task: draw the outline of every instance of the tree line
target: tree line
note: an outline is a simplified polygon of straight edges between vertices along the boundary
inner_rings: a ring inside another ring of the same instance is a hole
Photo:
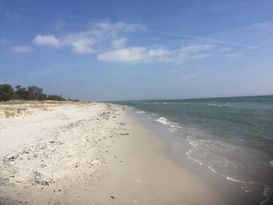
[[[0,84],[0,101],[6,101],[14,99],[21,100],[50,100],[59,101],[63,101],[67,100],[60,95],[48,95],[44,93],[43,94],[43,89],[38,87],[39,86],[32,86],[24,87],[20,85],[15,86],[15,88],[8,84]]]

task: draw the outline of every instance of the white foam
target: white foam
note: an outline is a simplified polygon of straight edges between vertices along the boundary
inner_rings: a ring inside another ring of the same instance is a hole
[[[172,125],[169,127],[174,128],[182,128],[180,126],[176,125]]]
[[[230,181],[242,183],[247,183],[244,181],[238,180],[230,177],[226,177],[226,179]]]
[[[199,146],[198,140],[196,141],[197,140],[193,140],[192,136],[187,136],[186,141],[187,139],[188,143],[192,146],[192,150],[191,148],[188,152],[186,152],[187,157],[192,160],[196,162],[200,165],[204,164],[200,161],[194,158],[190,155],[193,150]]]
[[[230,177],[226,177],[227,180],[231,181],[245,184],[249,184],[261,186],[266,187],[267,185],[261,183],[250,181],[244,181],[236,179]]]
[[[159,118],[154,121],[156,121],[162,124],[167,125],[168,123],[167,119],[163,117],[159,117]]]
[[[214,169],[210,166],[208,166],[208,170],[209,169],[214,173],[216,173],[215,169]]]
[[[273,167],[273,160],[270,160],[269,165],[269,166]]]
[[[142,114],[147,113],[144,111],[138,111],[135,113]]]
[[[271,187],[266,186],[268,187],[265,187],[263,191],[263,196],[266,198],[258,203],[261,205],[266,204],[270,198],[269,197],[269,196],[272,191],[273,190],[269,188]]]
[[[270,195],[271,192],[272,194],[272,188],[264,184],[251,181],[244,181],[236,179],[230,177],[226,177],[227,180],[239,183],[242,183],[244,185],[248,184],[262,186],[260,187],[264,187],[262,195],[266,198],[258,203],[261,205],[266,204],[270,199],[269,195]],[[242,187],[240,188],[246,192],[250,192],[249,190],[245,189],[245,187],[244,186],[240,186]]]
[[[190,156],[190,154],[192,151],[193,150],[189,150],[186,154],[188,158],[196,162],[200,165],[204,164],[200,161]]]
[[[196,151],[202,151],[203,145],[209,142],[210,144],[217,145],[217,147],[221,146],[222,145],[225,150],[225,151],[229,151],[229,152],[234,149],[233,147],[229,147],[229,145],[218,142],[212,142],[209,140],[195,139],[195,138],[191,136],[187,136],[186,141],[193,147],[186,154],[188,158],[196,162],[200,165],[204,164],[201,161],[200,161],[196,159],[191,156]],[[241,185],[241,189],[245,192],[251,192],[253,191],[249,190],[249,186],[258,186],[262,188],[263,190],[263,194],[262,194],[265,198],[261,201],[258,203],[261,205],[265,205],[270,199],[270,195],[273,191],[272,187],[268,187],[268,185],[261,183],[253,181],[248,181],[240,180],[229,176],[221,175],[227,179],[228,180],[236,183],[240,183]],[[212,165],[206,167],[212,172],[216,174],[217,174],[216,170],[214,169]],[[269,166],[273,168],[273,160],[269,160]],[[206,162],[204,163],[206,166]]]

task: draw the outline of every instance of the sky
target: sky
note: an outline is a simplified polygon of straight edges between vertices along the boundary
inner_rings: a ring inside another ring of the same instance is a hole
[[[60,94],[65,97],[83,100],[100,100],[104,101],[121,100],[192,98],[233,96],[266,95],[273,95],[273,0],[231,0],[227,1],[219,0],[136,0],[60,0],[56,1],[50,0],[0,0],[0,84],[8,83],[14,86],[19,84],[25,86],[36,85],[43,88],[45,93]]]

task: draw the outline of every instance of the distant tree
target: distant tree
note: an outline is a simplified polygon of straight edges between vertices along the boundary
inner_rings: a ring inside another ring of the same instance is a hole
[[[48,95],[47,98],[48,100],[59,101],[65,101],[65,98],[61,97],[63,96],[53,95]]]
[[[43,93],[39,98],[39,100],[47,100],[48,98],[48,96],[47,95]]]
[[[29,99],[32,100],[39,100],[44,96],[43,91],[43,89],[36,86],[29,86],[27,90],[29,95]]]
[[[17,85],[15,86],[16,90],[18,90],[23,87],[21,85]]]
[[[18,99],[22,99],[27,100],[31,97],[29,97],[29,93],[27,89],[27,88],[20,86],[22,85],[18,85],[14,88],[16,89],[15,94],[15,98]]]
[[[0,101],[7,101],[13,98],[14,94],[14,91],[11,85],[7,84],[1,84],[0,87]]]
[[[81,100],[76,99],[68,98],[68,102],[69,101],[79,102]]]
[[[15,86],[15,92],[12,86],[8,84],[0,84],[0,101],[7,101],[11,99],[15,99],[22,100],[20,99],[27,100],[48,100],[59,101],[63,101],[67,100],[60,95],[48,95],[44,93],[43,94],[43,89],[36,86],[23,87],[20,85]]]

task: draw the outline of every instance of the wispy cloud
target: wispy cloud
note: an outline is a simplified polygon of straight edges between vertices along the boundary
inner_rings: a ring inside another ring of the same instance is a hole
[[[99,22],[90,24],[86,30],[71,33],[61,36],[57,37],[53,35],[37,35],[32,42],[36,45],[46,45],[54,47],[58,47],[62,46],[71,48],[73,52],[81,54],[91,53],[95,52],[99,49],[102,44],[111,44],[111,42],[113,46],[121,46],[126,42],[125,38],[120,36],[122,33],[131,32],[141,28],[141,26],[136,24],[128,24],[124,22],[120,22],[114,23],[106,21],[102,21],[104,22]]]
[[[26,53],[34,51],[32,50],[34,49],[30,46],[25,45],[23,46],[14,46],[10,47],[10,50],[15,53]]]
[[[235,47],[239,48],[250,49],[258,50],[263,51],[272,51],[272,49],[263,48],[258,46],[246,44],[244,44],[233,42],[211,38],[200,36],[191,35],[179,33],[171,32],[160,31],[149,29],[146,28],[146,31],[152,33],[158,34],[166,36],[171,36],[179,38],[190,39],[195,40],[200,42],[217,44],[219,45]],[[269,28],[267,24],[267,27],[264,26],[264,28]]]
[[[11,42],[9,41],[5,38],[0,38],[0,44],[9,44]]]
[[[5,17],[10,20],[18,20],[20,18],[19,14],[9,11],[6,11],[5,13]]]
[[[64,47],[70,47],[73,52],[81,54],[95,53],[99,61],[117,62],[136,63],[149,63],[154,62],[177,63],[183,63],[192,60],[196,60],[206,58],[214,54],[215,52],[215,45],[206,43],[192,43],[176,48],[168,48],[163,46],[127,46],[128,37],[125,37],[127,32],[143,31],[143,26],[136,24],[130,24],[123,22],[117,22],[115,23],[107,21],[91,23],[86,30],[74,32],[60,36],[50,35],[38,35],[34,38],[33,43],[39,46]]]
[[[179,62],[185,62],[190,60],[206,58],[210,56],[217,51],[213,49],[216,47],[216,46],[212,44],[200,44],[194,43],[196,44],[192,44],[185,46],[184,46],[177,51],[177,57],[179,60]]]
[[[200,59],[208,57],[218,52],[218,49],[215,49],[215,45],[211,44],[190,44],[182,47],[178,49],[156,48],[138,47],[131,47],[119,49],[112,50],[101,53],[97,56],[97,59],[102,61],[123,62],[134,62],[136,63],[151,62],[179,63],[178,64],[187,62],[187,61]]]
[[[130,48],[126,48],[108,51],[102,53],[97,56],[98,61],[99,60],[105,61],[124,62],[149,62],[162,61],[160,62],[168,61],[170,54],[169,50],[161,48],[157,48],[149,49],[145,47],[128,47]]]
[[[54,48],[65,47],[69,48],[72,52],[80,54],[91,54],[96,55],[99,61],[135,63],[148,63],[155,62],[176,63],[180,64],[186,62],[208,58],[216,55],[226,57],[233,55],[236,50],[236,52],[253,50],[260,51],[270,51],[273,49],[263,47],[263,44],[257,45],[245,44],[222,40],[217,40],[221,38],[213,38],[161,31],[157,31],[146,28],[142,25],[126,23],[122,21],[118,22],[104,21],[98,21],[89,24],[84,30],[76,31],[60,35],[52,34],[46,35],[38,34],[33,40],[33,44],[37,46],[49,46]],[[259,24],[258,27],[266,28],[267,30],[271,29],[271,24]],[[141,43],[141,41],[145,40],[145,44]],[[129,32],[134,34],[130,36]],[[174,46],[173,42],[177,43]]]
[[[111,43],[114,48],[120,48],[124,47],[127,41],[127,39],[123,37],[122,38],[118,38],[113,40]]]

